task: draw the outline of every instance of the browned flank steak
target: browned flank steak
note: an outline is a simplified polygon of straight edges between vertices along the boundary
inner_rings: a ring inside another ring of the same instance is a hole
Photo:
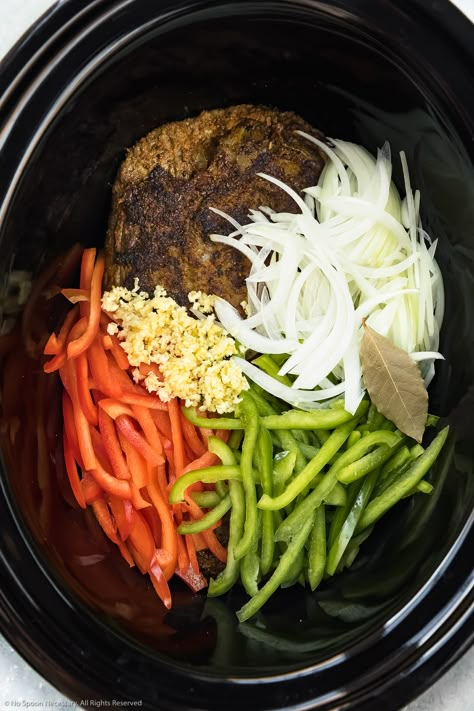
[[[249,267],[247,259],[231,247],[212,243],[208,234],[232,231],[228,223],[208,209],[213,206],[228,213],[240,222],[248,222],[248,209],[266,205],[278,211],[296,211],[294,203],[281,189],[256,175],[261,171],[282,180],[297,191],[316,183],[324,164],[324,156],[315,145],[295,134],[295,130],[303,130],[319,137],[319,133],[294,113],[277,111],[263,106],[240,105],[224,109],[205,111],[195,118],[167,124],[155,129],[131,148],[119,171],[113,190],[113,201],[106,246],[106,289],[116,284],[132,288],[136,276],[142,289],[151,292],[158,283],[182,305],[189,305],[187,294],[194,289],[224,297],[237,307],[246,297],[245,280]]]

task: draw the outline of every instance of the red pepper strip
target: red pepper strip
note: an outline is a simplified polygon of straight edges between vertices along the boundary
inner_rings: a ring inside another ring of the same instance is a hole
[[[130,499],[132,495],[130,484],[126,481],[117,479],[106,471],[99,462],[96,457],[96,463],[94,468],[89,471],[99,486],[101,486],[103,490],[110,494],[115,495],[123,499]]]
[[[89,423],[95,427],[98,423],[98,415],[96,406],[92,400],[89,385],[89,371],[87,358],[85,353],[80,354],[76,360],[76,372],[78,395],[79,401],[85,416]]]
[[[66,315],[57,337],[53,331],[43,350],[44,355],[56,355],[64,349],[65,347],[68,336],[72,327],[75,323],[78,317],[79,312],[78,307],[73,307]]]
[[[131,502],[112,495],[109,495],[109,504],[119,532],[122,542],[125,542],[129,536],[133,525],[134,517],[134,510]]]
[[[135,418],[138,422],[143,432],[148,443],[156,453],[163,455],[163,445],[152,417],[146,407],[135,405],[131,407]]]
[[[81,469],[85,469],[84,468],[77,438],[77,433],[75,427],[73,407],[67,391],[64,388],[62,396],[62,408],[64,425],[65,431],[69,446],[76,462],[77,462]]]
[[[80,405],[78,396],[75,364],[67,360],[61,370],[61,376],[64,384],[69,393],[73,407],[75,428],[77,435],[77,439],[84,469],[89,471],[95,468],[96,464],[96,459],[91,439],[91,435],[88,422]]]
[[[119,479],[130,480],[131,475],[118,438],[114,422],[102,407],[98,407],[98,422],[103,444],[106,451],[115,476]]]
[[[105,500],[102,498],[96,500],[91,504],[96,518],[103,530],[111,541],[120,546],[120,541],[117,535],[117,530],[109,509]]]
[[[185,457],[186,463],[188,463],[194,460],[196,456],[195,454],[190,448],[186,442],[185,440],[184,443]]]
[[[102,336],[102,341],[103,347],[105,351],[111,350],[112,346],[112,341],[110,335],[107,334]]]
[[[88,349],[87,354],[89,365],[95,385],[102,392],[108,397],[118,399],[122,397],[122,390],[117,381],[111,376],[108,359],[99,338],[96,338]]]
[[[121,347],[119,339],[114,335],[109,335],[111,343],[111,352],[118,366],[122,370],[127,370],[130,366],[127,355],[122,347]]]
[[[130,442],[126,441],[126,445],[127,462],[132,476],[133,482],[138,489],[140,489],[146,486],[148,482],[148,474],[147,463],[146,461]]]
[[[160,520],[158,514],[152,505],[147,508],[142,509],[142,513],[151,531],[156,546],[161,546],[161,525]]]
[[[208,529],[202,533],[204,539],[205,539],[208,549],[213,553],[216,558],[225,563],[227,560],[227,552],[226,548],[222,546],[216,536],[212,530]]]
[[[133,412],[131,408],[124,404],[111,398],[104,398],[99,401],[99,405],[108,415],[110,417],[115,420],[122,415],[126,415],[129,417],[133,417]]]
[[[185,441],[192,451],[195,457],[199,457],[206,453],[206,449],[202,441],[199,437],[194,426],[185,418],[180,407],[180,417],[182,429]]]
[[[126,404],[142,406],[155,410],[168,411],[168,404],[164,402],[157,396],[138,393],[124,393],[121,399]]]
[[[151,504],[143,498],[137,486],[131,481],[130,487],[131,485],[131,489],[132,495],[131,500],[134,507],[137,511],[142,510],[151,506]]]
[[[176,575],[182,579],[188,586],[193,592],[198,592],[203,589],[207,587],[208,584],[204,576],[200,573],[196,575],[191,565],[189,565],[189,568],[185,571],[176,570]]]
[[[204,468],[218,464],[220,461],[218,457],[214,454],[210,452],[207,452],[201,456],[188,464],[183,470],[183,474],[199,469]]]
[[[47,362],[43,367],[43,371],[48,374],[56,371],[62,367],[66,361],[67,356],[65,351],[61,351]]]
[[[131,478],[136,487],[139,489],[147,485],[148,479],[148,473],[147,464],[145,460],[129,441],[125,437],[122,432],[118,429],[118,437],[121,448],[125,455],[127,463],[127,468],[131,475]]]
[[[178,570],[180,571],[181,575],[185,575],[189,568],[190,568],[190,564],[184,539],[182,536],[178,535],[177,538],[177,545],[178,553],[177,562]]]
[[[168,410],[168,404],[164,402],[156,395],[148,393],[144,388],[134,383],[127,372],[119,368],[113,357],[109,357],[109,366],[111,377],[114,377],[124,393],[119,400],[126,403],[142,405],[149,408],[159,410]]]
[[[96,257],[96,248],[88,248],[84,250],[82,256],[80,276],[80,288],[83,290],[90,290]]]
[[[135,449],[151,464],[156,466],[164,463],[164,458],[162,454],[155,452],[142,435],[138,431],[135,427],[134,422],[128,415],[121,415],[116,419],[116,423],[119,430]]]
[[[142,515],[138,512],[135,512],[134,523],[130,532],[129,539],[129,543],[133,548],[133,556],[136,563],[143,574],[147,573],[152,565],[155,553],[155,544],[150,530]]]
[[[124,558],[131,568],[135,567],[135,563],[127,547],[124,543],[120,543],[118,547],[123,558]]]
[[[216,430],[215,432],[215,436],[220,439],[224,442],[227,443],[227,439],[228,440],[230,435],[230,431],[228,430]]]
[[[199,428],[199,432],[203,440],[205,447],[208,448],[208,441],[210,436],[215,436],[215,431],[209,428]]]
[[[51,373],[61,368],[65,363],[67,359],[67,351],[65,346],[60,352],[46,363],[44,364],[43,369],[45,373]],[[81,319],[75,323],[69,331],[68,338],[74,338],[78,337],[85,332],[86,326],[86,319]]]
[[[159,410],[152,410],[150,413],[161,436],[164,437],[171,443],[172,436],[170,423],[168,414]]]
[[[89,320],[86,331],[82,336],[68,344],[67,354],[69,358],[75,358],[81,353],[87,350],[96,337],[99,331],[99,327],[101,310],[101,295],[102,281],[104,270],[104,258],[102,254],[97,259],[95,264],[91,282],[90,295],[90,305]]]
[[[178,478],[182,475],[185,465],[185,460],[183,436],[181,425],[180,412],[180,408],[177,399],[175,398],[168,403],[169,407],[169,415],[171,427],[174,460],[176,477]]]
[[[81,486],[81,483],[77,468],[76,462],[73,455],[67,439],[66,431],[64,429],[63,438],[63,443],[64,459],[67,473],[71,489],[79,506],[84,509],[86,508],[86,503],[84,493]]]
[[[205,541],[201,533],[196,533],[198,534],[192,534],[194,543],[194,545],[196,552],[198,552],[207,548],[206,542]]]
[[[84,495],[86,503],[89,504],[93,503],[94,501],[103,496],[103,491],[89,472],[83,472],[81,483],[81,485]]]
[[[149,481],[147,486],[147,490],[153,505],[159,516],[161,523],[162,538],[161,547],[170,554],[171,560],[164,566],[164,571],[168,580],[171,577],[176,566],[178,551],[178,536],[169,505],[158,484],[156,470],[149,466]]]
[[[164,569],[166,565],[170,564],[172,560],[172,556],[168,551],[163,548],[158,547],[155,553],[156,559],[162,569]]]
[[[107,452],[104,446],[102,438],[98,430],[94,427],[90,427],[90,431],[92,444],[96,457],[102,468],[108,471],[112,468],[111,467]]]
[[[149,573],[151,581],[158,595],[167,609],[171,609],[172,604],[171,595],[168,584],[159,564],[155,561],[150,568],[150,572]]]
[[[194,573],[198,575],[200,571],[195,549],[192,537],[193,536],[189,534],[185,536],[185,541],[188,554],[191,566],[194,572]]]
[[[142,376],[147,377],[150,373],[156,376],[158,380],[163,381],[163,376],[160,370],[159,371],[159,366],[155,363],[145,364],[147,363],[141,363],[139,367],[139,371]]]
[[[168,476],[169,483],[168,485],[170,489],[172,484],[173,485],[176,480],[174,459],[174,455],[172,447],[167,447],[166,444],[164,449],[166,458],[168,462]]]
[[[73,288],[64,288],[59,292],[73,304],[81,302],[88,302],[90,297],[89,291],[88,290]]]

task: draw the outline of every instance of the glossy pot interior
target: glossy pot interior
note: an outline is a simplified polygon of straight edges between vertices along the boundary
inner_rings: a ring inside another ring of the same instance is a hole
[[[425,14],[415,2],[284,2],[198,3],[129,1],[81,3],[69,0],[13,54],[3,68],[1,213],[1,271],[24,270],[37,274],[74,243],[101,245],[105,234],[112,182],[126,147],[162,122],[195,115],[201,110],[244,102],[261,103],[297,112],[328,135],[356,141],[374,151],[388,139],[394,156],[395,178],[400,186],[399,150],[406,150],[414,185],[421,190],[423,220],[428,232],[439,240],[438,254],[446,285],[446,315],[441,348],[446,357],[430,390],[430,410],[450,420],[456,432],[432,476],[436,493],[398,505],[363,546],[353,568],[311,594],[298,587],[280,591],[257,617],[239,628],[233,613],[245,599],[239,588],[223,599],[207,600],[175,584],[173,610],[167,614],[139,574],[127,569],[88,517],[70,505],[58,443],[58,388],[54,377],[42,375],[34,346],[24,345],[24,338],[40,339],[42,329],[53,326],[57,307],[40,303],[33,319],[24,318],[21,339],[2,355],[3,528],[1,564],[5,578],[0,623],[4,632],[39,670],[71,695],[92,698],[142,699],[145,707],[216,709],[250,703],[252,708],[332,708],[337,700],[358,708],[395,708],[426,685],[469,644],[472,634],[472,578],[471,567],[474,441],[470,428],[474,413],[474,213],[472,53],[474,30],[443,2],[438,16]]]

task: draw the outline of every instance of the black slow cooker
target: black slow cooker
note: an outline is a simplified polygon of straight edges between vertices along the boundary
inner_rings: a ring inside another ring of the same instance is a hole
[[[466,650],[473,640],[474,446],[474,27],[446,0],[188,0],[65,0],[58,2],[12,50],[0,68],[0,260],[4,328],[0,339],[2,463],[0,501],[0,630],[31,665],[72,699],[136,704],[148,709],[397,709],[428,686]],[[439,241],[439,258],[446,285],[446,314],[442,337],[444,360],[430,389],[430,408],[451,424],[454,435],[432,475],[435,491],[431,497],[417,497],[396,507],[362,548],[356,565],[312,595],[298,588],[282,590],[256,618],[239,627],[233,611],[243,602],[238,589],[221,600],[207,600],[175,584],[173,610],[166,613],[140,577],[125,569],[88,518],[75,509],[68,493],[58,444],[58,382],[41,374],[40,334],[55,324],[47,297],[58,271],[73,278],[74,264],[61,257],[75,244],[103,244],[114,176],[127,147],[158,124],[245,101],[296,111],[327,135],[357,141],[373,151],[387,139],[394,153],[406,150],[415,186],[421,190],[423,223]],[[32,292],[15,325],[5,306],[18,293],[20,280],[33,280]]]

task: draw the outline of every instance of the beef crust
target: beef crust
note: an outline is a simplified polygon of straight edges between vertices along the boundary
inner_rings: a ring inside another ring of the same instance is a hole
[[[208,236],[213,233],[228,234],[232,229],[228,223],[208,208],[214,207],[224,211],[240,222],[248,222],[248,209],[268,206],[278,211],[297,212],[295,204],[285,192],[256,175],[261,171],[282,180],[297,191],[316,183],[324,164],[324,155],[315,145],[294,133],[300,129],[320,138],[320,134],[295,114],[252,105],[240,105],[229,108],[202,112],[198,117],[164,125],[152,131],[129,150],[114,184],[112,206],[106,243],[106,288],[121,284],[131,289],[137,276],[141,288],[151,293],[156,285],[162,286],[180,304],[190,306],[186,295],[194,289],[221,296],[237,306],[246,298],[245,278],[249,270],[249,261],[233,248],[211,242]]]

